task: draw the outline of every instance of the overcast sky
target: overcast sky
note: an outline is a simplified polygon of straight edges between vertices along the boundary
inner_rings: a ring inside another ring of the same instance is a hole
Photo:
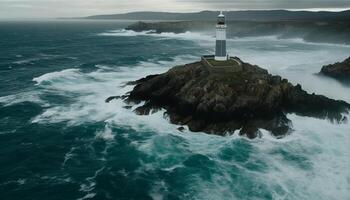
[[[74,17],[101,14],[108,14],[121,13],[135,11],[160,11],[183,12],[190,12],[204,10],[236,10],[259,9],[274,9],[311,10],[315,11],[322,10],[327,10],[336,11],[350,9],[350,0],[0,0],[0,18],[41,18],[64,17]]]

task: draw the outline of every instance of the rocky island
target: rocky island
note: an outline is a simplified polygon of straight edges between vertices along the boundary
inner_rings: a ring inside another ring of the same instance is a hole
[[[137,105],[134,111],[140,115],[147,115],[162,109],[166,110],[164,116],[168,118],[170,122],[182,126],[187,125],[190,131],[221,135],[231,134],[238,130],[240,134],[252,138],[259,136],[259,129],[269,130],[275,137],[281,137],[293,130],[291,122],[287,117],[286,113],[295,113],[299,115],[325,118],[337,122],[342,122],[347,119],[342,115],[347,113],[350,105],[343,101],[333,100],[321,95],[309,94],[303,90],[299,84],[295,86],[279,76],[272,76],[268,71],[257,66],[246,63],[235,57],[225,61],[217,61],[203,58],[200,62],[177,66],[162,74],[151,75],[128,84],[136,85],[132,91],[122,98],[130,105]]]
[[[348,58],[342,62],[338,62],[338,63],[327,65],[322,67],[321,72],[321,74],[334,78],[343,82],[350,83],[350,57]]]
[[[228,56],[226,47],[227,25],[225,15],[221,11],[217,19],[216,32],[215,55],[201,56],[201,61],[174,67],[164,74],[151,75],[128,84],[136,85],[131,92],[122,97],[111,97],[105,100],[109,102],[116,98],[122,98],[128,104],[125,108],[133,108],[136,104],[135,112],[140,115],[148,115],[163,109],[167,110],[164,115],[172,123],[180,125],[179,130],[183,131],[186,125],[190,131],[221,135],[233,134],[237,131],[241,134],[253,139],[261,134],[260,129],[269,130],[275,137],[281,137],[289,133],[292,129],[291,121],[287,117],[287,113],[295,113],[299,115],[323,118],[336,122],[343,122],[347,120],[343,114],[347,113],[350,108],[350,104],[343,101],[332,100],[324,96],[306,93],[299,84],[295,86],[279,76],[272,76],[268,71],[257,66],[246,63],[236,57]],[[147,23],[139,23],[132,29],[141,28],[136,31],[150,28]],[[164,30],[154,30],[159,33]]]

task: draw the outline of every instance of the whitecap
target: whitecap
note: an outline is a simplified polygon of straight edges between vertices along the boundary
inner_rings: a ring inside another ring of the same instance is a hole
[[[37,91],[28,91],[20,93],[11,95],[9,95],[0,97],[0,103],[4,104],[1,106],[10,106],[21,103],[26,102],[30,102],[39,104],[43,106],[43,107],[47,107],[50,105],[49,102],[47,102],[41,99],[40,95],[41,93]]]
[[[25,64],[31,64],[36,61],[43,60],[47,60],[58,57],[60,55],[53,55],[49,54],[39,53],[39,54],[34,57],[33,57],[22,59],[12,62],[14,64],[20,65]],[[21,55],[16,55],[17,58],[23,58],[23,56]]]
[[[29,58],[27,59],[23,59],[12,62],[14,64],[20,65],[23,64],[29,64],[33,62],[34,61],[36,61],[40,58]]]
[[[96,134],[95,138],[100,139],[106,140],[109,141],[113,140],[115,136],[112,133],[112,129],[107,125],[106,125],[104,130],[102,131],[98,131]]]
[[[100,36],[108,36],[127,37],[144,36],[159,37],[164,39],[168,38],[173,39],[194,40],[203,41],[214,40],[214,36],[210,35],[204,33],[187,31],[183,33],[166,32],[158,33],[152,30],[147,31],[135,32],[136,31],[121,29],[123,30],[116,30],[110,31],[103,33],[97,34]]]
[[[90,199],[94,198],[96,195],[96,193],[89,193],[87,194],[83,197],[82,198],[78,198],[77,200],[81,200]]]
[[[18,179],[17,182],[19,185],[24,185],[26,183],[26,179]]]
[[[65,78],[70,79],[74,79],[79,73],[79,69],[68,69],[57,72],[53,72],[45,74],[39,77],[33,78],[33,81],[37,83],[38,85],[44,83],[44,82],[48,82],[55,81],[55,80]]]
[[[148,35],[153,32],[154,32],[153,30],[145,31],[136,32],[131,30],[122,29],[120,30],[113,30],[97,34],[100,36],[112,36],[125,37],[142,36]]]
[[[66,167],[65,166],[68,160],[71,160],[69,159],[73,158],[74,154],[73,152],[77,149],[74,147],[73,147],[69,150],[70,151],[65,154],[63,164],[62,162],[62,167]]]

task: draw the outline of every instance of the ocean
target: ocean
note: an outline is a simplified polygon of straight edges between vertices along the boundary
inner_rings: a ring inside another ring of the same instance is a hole
[[[294,132],[281,139],[276,139],[263,129],[261,138],[251,140],[237,135],[222,137],[202,133],[180,132],[163,117],[163,111],[147,116],[137,116],[118,99],[107,104],[105,100],[108,96],[123,95],[133,88],[124,84],[151,74],[162,73],[174,66],[196,61],[204,54],[212,54],[214,49],[214,37],[203,33],[188,32],[180,34],[169,33],[153,34],[123,30],[132,21],[74,21],[54,20],[50,21],[0,21],[0,200],[30,200],[137,199],[196,199],[200,200],[235,199],[345,200],[350,198],[350,125],[333,123],[327,120],[305,117],[289,114],[288,118],[292,120]],[[350,102],[350,88],[332,79],[317,75],[322,65],[341,61],[350,55],[350,46],[333,44],[307,43],[300,39],[280,39],[276,36],[235,38],[228,41],[229,53],[245,61],[268,69],[270,73],[280,75],[295,84],[300,83],[305,90]]]

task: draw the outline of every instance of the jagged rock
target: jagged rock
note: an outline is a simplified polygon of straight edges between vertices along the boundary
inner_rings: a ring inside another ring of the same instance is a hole
[[[327,76],[332,77],[341,81],[345,81],[350,82],[350,57],[348,58],[342,62],[339,62],[334,64],[323,66],[321,70],[321,73]]]
[[[141,115],[146,115],[153,114],[157,112],[161,109],[160,107],[152,104],[152,103],[149,102],[145,104],[136,108],[134,111],[136,114]]]
[[[113,100],[121,99],[123,97],[119,96],[110,96],[112,97],[108,97],[105,101],[107,103],[109,103]]]
[[[184,132],[185,130],[186,129],[182,126],[177,129],[181,132]]]
[[[253,139],[258,136],[260,128],[268,130],[277,137],[281,137],[290,132],[292,126],[290,120],[286,118],[286,113],[295,113],[299,115],[326,118],[336,122],[341,122],[343,118],[343,113],[347,113],[350,106],[347,102],[333,100],[321,95],[309,94],[301,89],[301,85],[294,86],[286,80],[278,76],[272,76],[265,70],[259,67],[245,63],[236,58],[240,64],[222,68],[215,68],[205,65],[202,61],[175,67],[163,74],[150,76],[135,82],[137,84],[129,94],[125,102],[137,102],[144,101],[148,102],[134,111],[140,115],[148,114],[156,108],[164,108],[171,123],[188,126],[190,131],[221,135],[230,134],[239,129],[241,134]]]
[[[112,96],[108,97],[105,101],[107,103],[109,103],[113,100],[117,100],[122,99],[123,100],[127,98],[129,96],[125,95],[121,95],[123,96]]]

